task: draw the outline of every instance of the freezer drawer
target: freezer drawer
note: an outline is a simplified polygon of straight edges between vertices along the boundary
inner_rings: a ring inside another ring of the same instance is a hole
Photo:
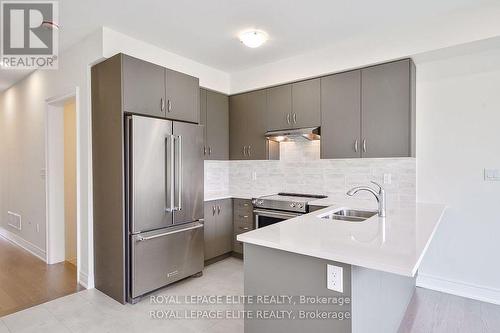
[[[179,226],[171,227],[151,232],[143,233],[131,236],[131,297],[135,298],[149,292],[169,284],[202,271],[204,266],[203,239],[203,224],[195,222]]]

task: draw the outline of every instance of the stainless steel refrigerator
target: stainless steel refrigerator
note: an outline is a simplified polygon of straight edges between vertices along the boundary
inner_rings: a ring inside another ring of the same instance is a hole
[[[147,293],[189,276],[201,273],[204,265],[203,238],[203,127],[198,125],[174,121],[137,116],[127,116],[126,121],[126,143],[125,147],[126,165],[126,217],[128,229],[127,254],[128,300],[134,302]]]

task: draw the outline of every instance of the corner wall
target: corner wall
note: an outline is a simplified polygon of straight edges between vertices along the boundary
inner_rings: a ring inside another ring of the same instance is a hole
[[[500,201],[500,181],[484,181],[483,168],[500,169],[500,92],[500,41],[495,46],[482,51],[471,49],[459,56],[439,55],[433,60],[417,63],[417,197],[418,201],[447,203],[449,207],[422,263],[418,282],[420,286],[500,304],[500,268],[498,256],[500,252],[500,213],[498,209]]]

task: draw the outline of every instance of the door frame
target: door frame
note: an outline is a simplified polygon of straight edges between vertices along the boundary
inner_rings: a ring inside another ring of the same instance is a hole
[[[76,138],[76,221],[77,239],[76,243],[77,249],[77,283],[80,283],[81,259],[81,219],[80,215],[81,211],[81,197],[80,193],[81,187],[81,169],[80,164],[81,158],[80,125],[81,121],[80,98],[79,86],[63,94],[51,97],[45,100],[46,105],[45,122],[45,167],[46,215],[46,260],[47,264],[54,264],[61,261],[56,260],[52,244],[56,235],[54,235],[55,223],[61,223],[60,218],[58,222],[57,214],[60,212],[53,212],[51,206],[52,204],[51,200],[56,194],[51,191],[52,185],[57,184],[49,167],[52,158],[55,158],[51,154],[52,150],[49,143],[49,123],[54,122],[52,121],[49,112],[61,112],[60,116],[63,116],[64,103],[69,99],[75,98]],[[59,134],[63,135],[63,131]],[[62,223],[65,223],[63,218]]]

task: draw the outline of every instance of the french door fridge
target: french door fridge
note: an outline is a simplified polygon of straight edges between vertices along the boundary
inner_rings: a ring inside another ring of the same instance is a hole
[[[187,123],[137,116],[127,116],[126,121],[126,164],[127,186],[126,191],[128,235],[128,256],[129,300],[133,302],[143,295],[166,285],[202,271],[204,263],[203,242],[203,176],[203,126]]]

